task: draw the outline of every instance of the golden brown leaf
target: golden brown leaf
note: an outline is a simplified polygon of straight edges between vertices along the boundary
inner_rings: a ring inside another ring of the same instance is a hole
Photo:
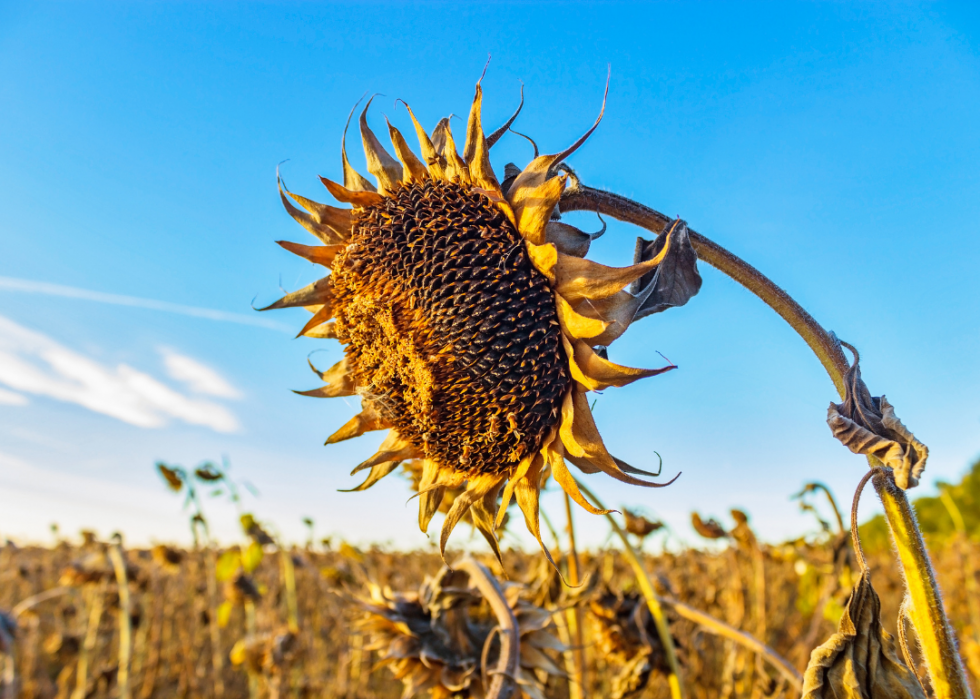
[[[828,409],[828,423],[835,437],[853,453],[876,457],[893,470],[895,482],[903,490],[917,486],[928,457],[928,448],[916,439],[895,415],[894,409],[884,396],[874,398],[861,377],[859,364],[860,358],[856,349],[847,343],[840,343],[854,352],[854,362],[844,376],[845,390],[845,400],[842,404],[831,403]]]
[[[855,585],[836,633],[825,643],[813,651],[804,676],[803,699],[925,699],[925,695],[914,674],[905,664],[896,649],[894,639],[882,628],[880,620],[880,601],[870,582],[870,573],[866,570]]]

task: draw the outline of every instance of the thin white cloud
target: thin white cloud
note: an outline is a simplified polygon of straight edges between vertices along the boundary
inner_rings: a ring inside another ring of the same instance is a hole
[[[289,326],[266,317],[229,312],[125,295],[107,293],[43,282],[0,276],[0,290],[4,290],[62,297],[166,312],[217,321],[251,325],[290,333],[294,332]]]
[[[26,405],[28,402],[28,398],[22,394],[17,393],[0,388],[0,405],[10,405],[17,406]]]
[[[205,426],[219,432],[233,432],[239,429],[238,421],[228,409],[216,402],[186,396],[152,377],[125,364],[109,367],[64,346],[45,335],[28,329],[0,315],[0,385],[24,393],[44,396],[76,404],[140,427],[159,428],[174,419],[191,424]]]
[[[162,352],[165,366],[170,377],[175,380],[185,383],[193,392],[223,398],[241,398],[241,393],[216,371],[192,358],[164,348]]]

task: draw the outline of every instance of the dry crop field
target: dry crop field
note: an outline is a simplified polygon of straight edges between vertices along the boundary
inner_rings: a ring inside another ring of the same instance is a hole
[[[637,200],[593,186],[574,160],[606,115],[611,71],[593,123],[556,153],[542,154],[530,136],[531,160],[492,166],[489,150],[512,129],[525,98],[504,124],[483,125],[483,68],[462,129],[445,116],[428,132],[405,101],[405,134],[390,123],[376,134],[368,120],[376,94],[350,110],[333,179],[319,177],[332,204],[289,190],[276,169],[279,198],[302,240],[279,240],[277,245],[313,265],[319,278],[256,310],[305,309],[310,315],[295,335],[340,345],[344,356],[332,366],[309,365],[321,384],[297,394],[360,403],[360,411],[326,438],[328,445],[384,431],[377,451],[352,469],[362,492],[397,471],[409,478],[422,532],[442,513],[434,551],[360,550],[343,541],[310,541],[302,548],[276,539],[253,514],[240,514],[241,544],[230,547],[214,542],[201,503],[205,493],[242,502],[225,468],[206,463],[192,470],[158,463],[161,478],[184,500],[195,542],[191,548],[130,549],[120,533],[103,542],[90,532],[49,549],[6,545],[0,553],[0,697],[139,697],[423,697],[458,699],[801,697],[805,699],[969,699],[980,676],[980,596],[977,576],[980,523],[980,463],[957,485],[939,484],[938,496],[911,502],[906,494],[923,480],[930,449],[906,426],[884,394],[864,383],[859,349],[821,324],[770,277],[717,242]],[[811,482],[796,496],[818,525],[809,536],[785,543],[763,543],[753,531],[750,514],[735,508],[720,522],[707,513],[691,512],[691,523],[702,540],[692,548],[655,520],[605,507],[579,474],[599,475],[640,488],[663,488],[674,482],[615,457],[607,448],[593,414],[596,396],[679,368],[661,353],[646,369],[618,364],[609,346],[645,317],[682,308],[703,289],[699,265],[713,267],[752,293],[789,325],[819,361],[840,401],[828,404],[825,423],[842,447],[866,458],[869,467],[840,508],[826,485]],[[604,217],[638,226],[632,265],[612,268],[589,256],[593,242],[607,231]],[[576,546],[573,505],[608,521],[614,546],[588,551]],[[526,529],[541,551],[502,550],[499,536],[505,527]],[[348,159],[348,129],[356,112],[368,178]],[[858,504],[870,483],[883,513],[859,529]],[[541,490],[550,487],[562,494],[565,512],[554,522],[540,507]],[[485,557],[453,550],[466,528],[490,547]],[[601,230],[581,230],[561,217],[587,211],[602,219]],[[643,543],[669,535],[670,546]]]
[[[343,697],[480,696],[501,651],[488,605],[460,575],[444,569],[438,553],[362,550],[331,540],[280,549],[256,521],[244,517],[242,546],[225,549],[124,549],[119,539],[102,543],[89,534],[81,543],[64,540],[52,548],[5,546],[0,552],[0,609],[5,611],[8,689],[15,681],[21,697],[115,697],[124,689],[131,697]],[[693,514],[695,527],[715,545],[656,555],[639,554],[670,628],[687,697],[799,697],[799,678],[812,651],[835,631],[860,571],[846,530],[820,518],[812,536],[778,545],[758,543],[744,514],[732,511],[733,529]],[[542,554],[504,551],[502,568],[491,555],[479,559],[498,579],[521,624],[521,688],[528,697],[669,697],[669,665],[634,571],[619,547],[567,556],[567,532],[553,532],[552,552],[565,579],[580,576],[585,584],[567,588]],[[975,577],[980,547],[941,518],[935,498],[918,501],[940,583],[975,688],[980,676]],[[880,518],[862,527],[872,579],[880,598],[883,623],[894,636],[904,587],[888,544],[881,541]],[[634,547],[663,534],[657,522],[630,516],[625,520]],[[831,512],[815,487],[800,498],[805,507]],[[130,633],[131,656],[120,663],[120,640]],[[950,491],[969,504],[967,480]],[[453,681],[443,669],[452,666],[459,672]],[[468,560],[450,550],[449,561]],[[923,666],[912,642],[913,663]]]

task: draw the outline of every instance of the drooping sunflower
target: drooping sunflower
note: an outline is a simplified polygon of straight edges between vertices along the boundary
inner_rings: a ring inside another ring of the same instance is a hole
[[[576,142],[558,154],[537,156],[521,171],[510,167],[501,183],[490,166],[489,149],[513,122],[520,110],[501,128],[486,137],[481,124],[482,89],[478,81],[469,115],[463,152],[460,156],[447,118],[440,121],[430,137],[405,103],[420,143],[421,159],[412,152],[399,130],[387,123],[396,159],[383,146],[367,124],[368,103],[358,119],[369,172],[377,178],[377,187],[352,168],[342,139],[343,184],[320,177],[333,198],[353,208],[328,206],[289,192],[279,179],[280,198],[290,215],[324,244],[315,247],[280,241],[281,247],[329,269],[331,274],[261,310],[303,306],[314,315],[298,334],[338,340],[344,345],[345,358],[325,372],[316,371],[325,385],[300,394],[318,397],[361,396],[362,411],[327,439],[328,445],[376,430],[390,430],[379,451],[352,471],[370,470],[365,482],[352,490],[365,490],[409,458],[425,460],[419,488],[419,525],[424,532],[448,488],[464,489],[446,515],[440,542],[443,553],[451,531],[467,511],[499,558],[495,529],[512,499],[517,499],[529,530],[539,541],[539,492],[549,472],[577,503],[594,514],[605,514],[585,500],[566,465],[566,459],[585,473],[603,472],[628,484],[656,486],[635,476],[650,475],[609,455],[591,416],[587,393],[625,384],[675,368],[639,369],[617,365],[606,358],[605,348],[624,332],[647,297],[626,290],[652,278],[679,236],[687,234],[682,221],[666,231],[648,256],[630,267],[612,268],[585,259],[591,236],[553,218],[568,179],[562,162],[589,138],[603,116]]]

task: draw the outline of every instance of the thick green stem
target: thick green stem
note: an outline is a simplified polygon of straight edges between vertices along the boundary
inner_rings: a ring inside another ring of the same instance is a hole
[[[672,699],[682,699],[685,695],[680,679],[679,665],[670,630],[665,616],[651,581],[642,564],[635,550],[628,540],[626,533],[611,514],[606,515],[622,542],[627,559],[634,571],[637,581],[654,621],[666,658],[670,672],[668,679],[671,692]],[[595,505],[601,509],[606,509],[592,492],[580,482],[579,489],[593,501]]]
[[[893,478],[883,470],[877,469],[873,481],[876,490],[881,498],[901,562],[906,573],[906,584],[911,604],[910,613],[930,675],[934,692],[938,698],[951,697],[957,699],[971,696],[951,628],[945,613],[941,596],[929,563],[928,553],[912,509],[900,505],[909,503],[903,492],[894,482]]]
[[[879,488],[877,477],[874,484],[884,506],[887,521],[897,548],[912,602],[911,617],[921,644],[937,699],[967,699],[971,696],[964,669],[942,604],[941,595],[913,511],[904,491],[893,485]],[[845,392],[844,379],[848,364],[837,341],[782,289],[749,264],[702,235],[689,230],[692,244],[699,258],[718,269],[744,286],[777,312],[806,342],[824,367],[842,398]],[[671,219],[660,212],[621,196],[587,187],[574,180],[560,202],[561,211],[584,210],[595,211],[639,226],[659,235]],[[882,465],[869,456],[869,464],[873,467]]]

